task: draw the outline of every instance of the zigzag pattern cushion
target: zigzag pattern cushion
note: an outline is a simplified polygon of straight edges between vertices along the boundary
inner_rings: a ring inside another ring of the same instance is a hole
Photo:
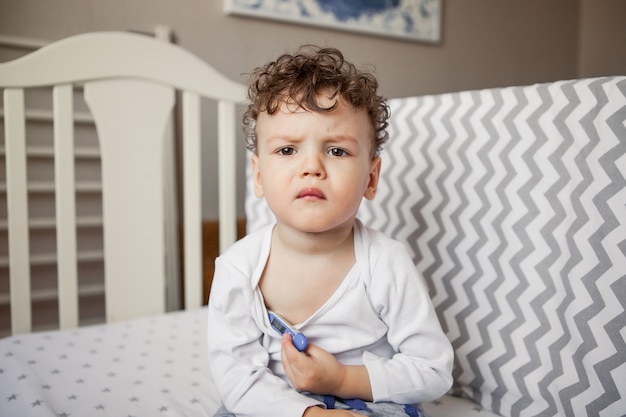
[[[626,77],[607,77],[391,100],[390,142],[383,156],[383,171],[377,199],[363,204],[359,216],[364,222],[406,243],[429,286],[441,323],[456,351],[453,394],[470,398],[483,407],[505,416],[622,416],[626,411],[626,148]],[[272,220],[264,202],[253,197],[246,199],[249,231]]]

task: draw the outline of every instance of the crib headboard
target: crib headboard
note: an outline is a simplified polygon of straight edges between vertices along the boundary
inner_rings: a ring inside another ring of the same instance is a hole
[[[236,104],[245,102],[245,87],[225,77],[198,58],[180,47],[138,34],[115,32],[103,32],[77,35],[51,44],[21,58],[0,65],[0,88],[4,88],[4,149],[6,165],[6,185],[8,244],[8,267],[10,278],[11,327],[14,334],[31,330],[31,299],[29,231],[34,219],[29,218],[28,135],[25,126],[24,98],[26,89],[44,86],[53,86],[54,126],[54,179],[56,202],[56,248],[60,327],[65,328],[77,325],[77,251],[76,228],[73,106],[76,92],[82,89],[97,129],[101,154],[106,308],[107,321],[116,321],[165,311],[165,258],[164,235],[166,226],[177,228],[177,225],[164,225],[164,185],[165,131],[170,119],[176,92],[180,93],[182,106],[184,257],[185,308],[200,307],[202,294],[200,139],[200,105],[203,98],[216,101],[218,116],[220,248],[224,249],[236,239],[236,175],[235,152],[237,131]]]

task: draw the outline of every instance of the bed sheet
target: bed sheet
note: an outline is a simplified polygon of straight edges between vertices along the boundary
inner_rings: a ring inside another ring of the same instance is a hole
[[[115,324],[90,326],[72,330],[46,332],[12,336],[0,340],[0,417],[49,417],[105,416],[134,417],[211,416],[219,405],[216,389],[209,375],[206,348],[206,306],[197,310],[177,312]]]
[[[212,416],[220,404],[216,388],[209,374],[206,341],[207,318],[206,306],[195,310],[176,312],[114,324],[83,327],[71,330],[45,332],[12,336],[0,340],[0,417],[189,417]],[[445,396],[438,401],[422,405],[428,414],[434,417],[452,417],[457,415],[483,417],[496,416],[466,400]]]

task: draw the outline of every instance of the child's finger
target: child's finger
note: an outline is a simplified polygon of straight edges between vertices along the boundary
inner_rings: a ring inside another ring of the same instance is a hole
[[[281,344],[281,360],[283,363],[283,367],[287,368],[291,366],[292,361],[297,357],[297,353],[299,353],[295,347],[293,346],[291,337],[287,332],[283,336]]]

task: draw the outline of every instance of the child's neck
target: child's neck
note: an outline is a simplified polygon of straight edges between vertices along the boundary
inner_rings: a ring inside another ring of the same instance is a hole
[[[284,225],[278,224],[275,229],[275,238],[285,250],[304,255],[322,255],[335,252],[347,246],[352,246],[354,224],[350,223],[329,231],[317,233],[305,232],[294,229]]]
[[[262,277],[259,283],[267,308],[276,311],[293,324],[301,323],[306,320],[324,305],[341,284],[356,261],[354,249],[353,226],[345,227],[326,233],[304,233],[279,224],[274,229],[271,252]]]

